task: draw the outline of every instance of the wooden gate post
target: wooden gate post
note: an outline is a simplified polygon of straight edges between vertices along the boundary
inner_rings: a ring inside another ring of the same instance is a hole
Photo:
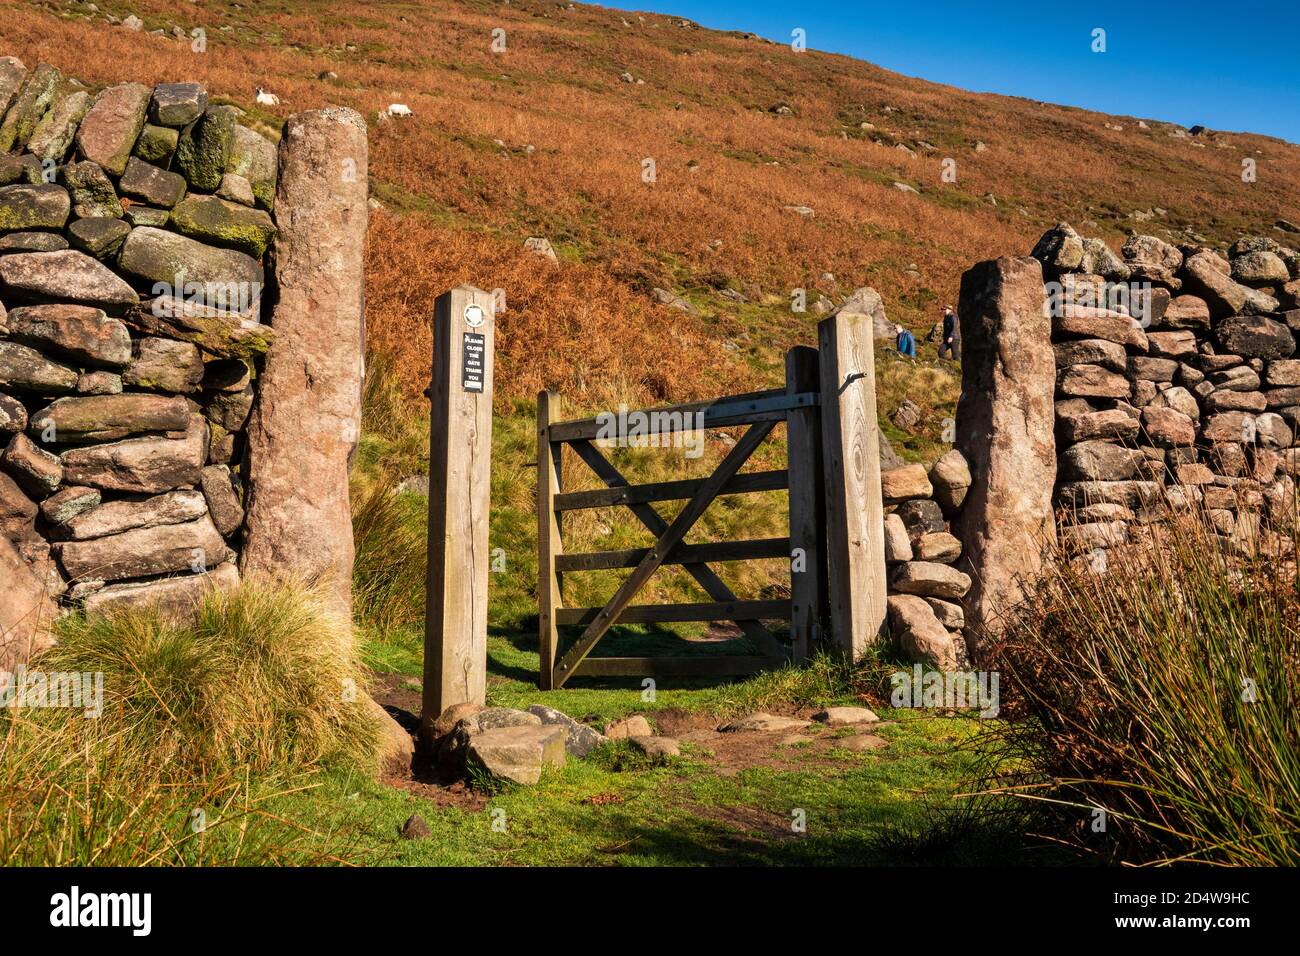
[[[830,628],[833,644],[854,661],[881,635],[886,615],[886,581],[883,532],[883,508],[879,459],[879,440],[876,407],[872,320],[869,315],[840,313],[819,322],[821,409],[826,497],[826,531]]]
[[[788,412],[787,427],[788,496],[791,558],[791,656],[797,664],[806,660],[810,644],[819,634],[824,621],[826,598],[826,573],[823,529],[826,523],[819,406],[809,406]],[[786,390],[789,395],[819,392],[818,351],[810,347],[798,346],[786,352]]]
[[[435,305],[432,364],[428,534],[428,570],[421,741],[430,744],[432,724],[449,705],[466,702],[481,704],[485,702],[489,516],[494,334],[494,303],[491,294],[464,284],[438,297]]]
[[[560,575],[556,568],[556,558],[563,550],[559,512],[555,511],[555,497],[560,491],[562,478],[561,465],[561,445],[550,442],[550,426],[560,418],[561,399],[557,392],[543,391],[538,394],[537,415],[538,440],[537,447],[538,582],[539,610],[539,687],[544,690],[554,689],[554,669],[558,648],[558,630],[556,612],[562,607]]]

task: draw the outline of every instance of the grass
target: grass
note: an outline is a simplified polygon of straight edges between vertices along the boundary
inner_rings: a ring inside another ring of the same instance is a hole
[[[1058,808],[1072,843],[1103,858],[1138,863],[1181,861],[1240,866],[1296,865],[1300,860],[1300,713],[1294,676],[1300,653],[1300,599],[1295,538],[1268,531],[1227,540],[1217,536],[1205,515],[1193,514],[1168,526],[1153,526],[1154,550],[1111,550],[1105,576],[1061,562],[1035,592],[1004,649],[1002,667],[1016,693],[1004,741],[1010,752],[1024,757],[1030,786],[1022,794]],[[1083,825],[1099,819],[1107,823],[1101,829]]]
[[[361,703],[366,677],[359,668],[350,630],[309,590],[245,582],[236,591],[208,595],[193,622],[174,623],[151,611],[126,611],[88,621],[75,615],[60,622],[59,643],[31,666],[47,673],[102,674],[102,711],[95,720],[67,708],[5,708],[0,717],[0,862],[12,865],[172,865],[301,863],[337,860],[350,846],[333,819],[326,830],[315,829],[311,813],[285,819],[270,807],[291,792],[317,787],[325,769],[371,767],[378,731]]]

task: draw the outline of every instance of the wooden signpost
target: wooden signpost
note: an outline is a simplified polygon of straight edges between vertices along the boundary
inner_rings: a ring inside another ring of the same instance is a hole
[[[460,703],[485,703],[488,561],[488,543],[493,376],[494,302],[491,294],[464,284],[440,296],[436,301],[433,329],[429,487],[427,599],[421,737],[427,744],[432,724],[447,707]]]
[[[872,319],[869,315],[840,313],[819,323],[822,446],[826,489],[825,505],[830,637],[840,651],[855,660],[880,636],[886,616],[886,584],[878,428],[876,410]]]

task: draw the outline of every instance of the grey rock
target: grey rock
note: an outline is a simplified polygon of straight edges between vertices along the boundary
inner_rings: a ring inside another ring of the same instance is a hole
[[[537,703],[528,707],[528,712],[538,717],[543,725],[562,726],[566,731],[565,749],[570,756],[579,758],[584,757],[597,747],[607,742],[607,738],[592,728],[579,722],[557,710]]]
[[[80,218],[104,218],[117,219],[123,217],[123,209],[113,185],[104,170],[93,162],[84,161],[68,164],[59,170],[59,180],[70,193],[73,214]]]
[[[17,254],[0,257],[0,285],[28,296],[79,304],[88,304],[116,310],[137,304],[138,296],[130,286],[102,264],[79,251],[67,250],[59,252]]]
[[[147,390],[189,394],[197,391],[204,375],[204,366],[198,348],[193,344],[160,337],[143,337],[135,343],[135,354],[123,374],[123,380],[126,385]]]
[[[186,489],[166,493],[142,500],[116,500],[90,507],[66,519],[61,527],[55,529],[55,538],[80,541],[120,534],[128,531],[196,521],[207,515],[207,507],[202,492]],[[83,493],[99,494],[92,489],[83,489]]]

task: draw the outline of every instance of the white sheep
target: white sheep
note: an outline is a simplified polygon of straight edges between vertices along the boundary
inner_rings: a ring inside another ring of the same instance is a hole
[[[414,115],[408,105],[397,103],[389,105],[387,112],[390,117],[409,117]]]
[[[256,90],[256,100],[257,104],[265,106],[276,106],[280,104],[280,98],[276,95],[268,92],[259,86]]]

